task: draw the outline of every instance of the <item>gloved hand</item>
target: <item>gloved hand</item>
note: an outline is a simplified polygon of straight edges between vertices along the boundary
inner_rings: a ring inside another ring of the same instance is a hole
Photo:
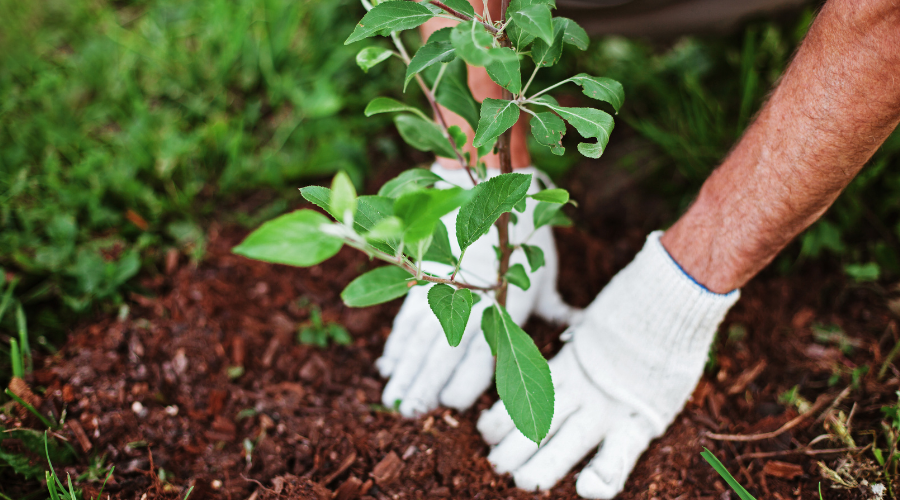
[[[628,266],[618,273],[585,311],[583,321],[563,333],[572,340],[549,362],[556,395],[556,406],[549,433],[540,448],[516,430],[501,401],[480,416],[478,427],[487,443],[495,445],[488,457],[498,473],[512,473],[518,487],[529,490],[550,488],[592,450],[601,445],[599,452],[578,476],[576,488],[580,497],[609,500],[619,493],[638,458],[652,440],[662,434],[682,408],[700,378],[715,331],[729,309],[739,298],[739,290],[723,295],[710,292],[687,275],[669,255],[659,240],[662,232],[651,233],[642,250]]]
[[[429,287],[413,287],[396,317],[382,356],[375,363],[381,375],[390,379],[384,390],[382,398],[384,405],[391,407],[399,400],[401,414],[412,418],[442,405],[461,410],[467,409],[490,385],[494,370],[494,359],[480,329],[482,312],[492,301],[484,298],[474,306],[463,337],[458,347],[450,347],[439,322],[426,301]],[[537,202],[528,198],[525,213],[516,213],[519,222],[510,228],[510,243],[520,243],[531,234],[527,243],[542,248],[546,265],[530,275],[531,285],[527,291],[511,285],[508,294],[508,311],[516,323],[522,325],[533,312],[551,322],[565,322],[578,312],[562,302],[556,290],[557,256],[551,229],[546,225],[533,233],[533,212]],[[488,233],[468,248],[457,279],[473,285],[488,285],[496,282],[498,263],[493,246],[498,244],[497,230],[493,226]],[[436,164],[431,169],[449,183],[468,188],[472,184],[464,170],[447,170]],[[455,236],[456,210],[441,219],[447,227],[454,255],[460,255]],[[540,190],[537,177],[541,175],[546,185],[550,181],[533,167],[515,171],[533,175],[532,185],[528,192],[532,194]],[[423,265],[424,270],[443,276],[453,271],[449,266],[428,262]],[[512,255],[511,264],[519,263],[528,266],[524,253],[518,250]],[[500,171],[488,171],[491,176],[498,175]],[[440,183],[435,187],[446,188],[448,184]]]

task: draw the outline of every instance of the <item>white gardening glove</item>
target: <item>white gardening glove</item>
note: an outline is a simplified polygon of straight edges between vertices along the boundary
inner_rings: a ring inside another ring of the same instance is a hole
[[[482,414],[477,425],[486,442],[494,446],[488,458],[499,473],[512,473],[518,487],[529,490],[550,488],[585,456],[600,444],[600,451],[581,472],[576,483],[577,493],[584,498],[611,499],[619,493],[638,458],[653,439],[661,435],[681,410],[700,378],[715,331],[730,307],[738,300],[739,290],[723,295],[712,293],[697,283],[676,264],[659,241],[662,231],[649,234],[645,246],[628,266],[618,273],[584,312],[584,320],[564,333],[572,340],[549,362],[556,395],[555,410],[549,433],[540,448],[517,431],[501,401]]]
[[[493,302],[485,297],[473,307],[463,338],[457,347],[450,347],[436,316],[430,309],[427,299],[428,287],[413,287],[395,319],[392,332],[387,340],[382,357],[375,362],[382,376],[391,378],[383,391],[383,403],[389,407],[400,401],[399,411],[406,417],[414,417],[442,405],[461,410],[467,409],[490,386],[494,369],[494,359],[480,328],[482,311]],[[537,202],[528,198],[525,213],[515,213],[519,222],[510,228],[510,242],[516,244],[531,236],[526,243],[542,248],[546,265],[530,275],[531,285],[527,291],[510,285],[508,294],[508,313],[521,326],[533,312],[551,322],[567,322],[577,311],[563,303],[556,290],[557,254],[550,226],[543,226],[533,233],[533,212]],[[490,232],[468,248],[457,279],[473,285],[488,285],[496,283],[498,264],[493,246],[498,244],[497,229],[491,226]],[[468,188],[472,185],[465,170],[447,170],[435,164],[431,170],[452,184]],[[455,236],[456,210],[441,219],[447,227],[453,252],[458,256],[460,251]],[[550,181],[535,168],[526,168],[515,172],[534,175],[529,195],[539,191],[538,176],[548,185]],[[443,277],[453,270],[448,266],[427,261],[422,268]],[[512,255],[511,264],[519,263],[528,266],[524,253],[518,250]],[[435,187],[446,188],[450,184],[440,183]],[[490,176],[498,175],[499,171],[489,171]]]

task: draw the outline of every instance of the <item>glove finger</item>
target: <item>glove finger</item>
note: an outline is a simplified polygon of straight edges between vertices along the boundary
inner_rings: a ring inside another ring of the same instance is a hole
[[[495,403],[490,409],[484,411],[480,416],[477,423],[477,428],[482,435],[483,440],[490,445],[494,445],[502,441],[509,433],[516,428],[508,413],[502,400]]]
[[[498,473],[512,472],[524,464],[539,451],[539,446],[516,429],[512,429],[502,441],[491,450],[488,459],[494,466]],[[552,443],[553,436],[565,426],[565,422],[574,414],[580,414],[578,398],[559,395],[554,410],[554,414],[549,431],[543,442],[547,443],[548,438]]]
[[[622,490],[629,474],[640,456],[654,438],[652,428],[646,420],[637,415],[633,414],[609,430],[600,450],[596,456],[581,472],[576,483],[576,490],[579,495],[585,498],[596,499],[612,499]]]
[[[426,319],[420,323],[422,329],[426,328],[437,331],[432,344],[425,355],[421,370],[408,389],[399,409],[401,414],[407,417],[414,417],[428,412],[437,407],[440,393],[465,355],[468,345],[476,335],[481,336],[476,323],[470,322],[471,327],[464,334],[459,346],[451,347],[446,339],[441,326],[437,319],[433,317]]]
[[[392,325],[392,330],[386,341],[382,355],[375,363],[382,377],[389,377],[393,372],[399,359],[403,355],[409,339],[417,329],[418,324],[424,317],[427,312],[427,297],[422,295],[418,288],[414,288],[406,298]]]
[[[471,334],[472,338],[467,347],[464,356],[457,366],[449,381],[440,393],[440,401],[442,405],[456,409],[460,411],[464,411],[473,405],[479,396],[490,386],[494,372],[494,360],[489,347],[481,331],[477,330]]]
[[[425,326],[427,321],[422,321],[412,333],[406,339],[406,344],[402,353],[399,357],[390,379],[386,385],[382,397],[383,405],[393,407],[396,401],[404,399],[408,390],[421,370],[424,361],[428,350],[434,342],[437,332],[432,328]]]
[[[514,471],[513,475],[518,487],[528,490],[551,488],[562,478],[585,456],[599,444],[610,426],[603,409],[594,406],[581,409],[568,417],[557,432],[529,460]]]

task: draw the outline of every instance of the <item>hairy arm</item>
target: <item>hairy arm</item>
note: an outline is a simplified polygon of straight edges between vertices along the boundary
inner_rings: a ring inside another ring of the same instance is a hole
[[[831,0],[824,6],[772,96],[728,157],[704,184],[694,204],[661,239],[664,246],[685,271],[714,292],[725,293],[742,286],[772,260],[801,231],[818,219],[828,208],[900,122],[900,0]]]

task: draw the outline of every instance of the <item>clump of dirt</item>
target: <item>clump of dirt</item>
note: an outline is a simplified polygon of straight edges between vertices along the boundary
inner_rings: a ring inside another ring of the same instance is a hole
[[[251,261],[229,253],[247,232],[237,227],[210,228],[207,258],[197,267],[175,261],[168,275],[149,276],[142,284],[149,293],[131,295],[128,318],[105,317],[75,329],[59,355],[46,359],[31,383],[45,388],[45,405],[67,410],[68,422],[62,432],[84,457],[105,455],[105,463],[117,466],[107,490],[114,498],[180,499],[188,486],[195,486],[191,499],[326,499],[477,498],[482,499],[577,498],[574,485],[578,468],[551,491],[536,493],[517,490],[509,477],[495,474],[486,459],[488,450],[474,427],[479,413],[497,400],[496,392],[487,393],[465,414],[441,408],[417,420],[406,420],[379,403],[384,382],[374,368],[401,300],[361,310],[344,307],[338,294],[350,280],[375,264],[349,248],[319,266],[297,269]],[[895,320],[886,306],[884,291],[876,286],[851,286],[838,274],[818,266],[786,278],[771,272],[751,283],[722,326],[711,366],[684,412],[642,457],[620,498],[699,499],[737,498],[699,455],[705,446],[714,452],[750,491],[762,498],[812,498],[821,481],[828,499],[871,498],[865,485],[830,491],[817,462],[836,470],[841,460],[865,464],[867,450],[848,453],[833,428],[838,410],[851,415],[857,448],[872,442],[854,429],[878,429],[881,405],[896,403],[898,372],[890,363],[881,379],[877,375],[897,337]],[[556,230],[561,263],[559,283],[565,298],[574,305],[586,306],[614,273],[629,261],[642,245],[646,227],[623,228],[611,239],[592,236],[590,211],[576,214],[580,227]],[[342,324],[353,336],[352,345],[321,348],[297,344],[296,331],[317,306],[324,320]],[[560,329],[534,319],[526,327],[546,357],[559,350]],[[788,425],[787,430],[750,442],[720,440],[714,435],[767,433]],[[803,398],[813,405],[821,397],[816,413],[796,422]],[[86,457],[78,465],[63,469],[77,475],[90,465]],[[797,385],[797,398],[779,401],[779,396]],[[867,374],[855,368],[870,366]]]

